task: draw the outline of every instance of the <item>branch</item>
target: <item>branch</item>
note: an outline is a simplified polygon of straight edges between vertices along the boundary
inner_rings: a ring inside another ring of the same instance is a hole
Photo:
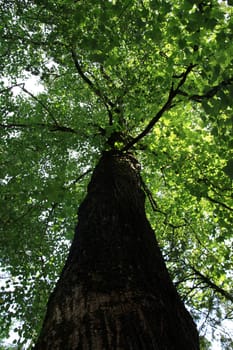
[[[47,128],[51,131],[60,131],[73,133],[77,133],[74,129],[60,125],[58,123],[56,119],[46,104],[25,88],[25,84],[23,83],[19,83],[7,88],[0,90],[0,94],[10,90],[15,87],[17,87],[21,88],[21,90],[27,94],[43,107],[48,113],[51,117],[54,123],[54,124],[37,123],[29,124],[18,123],[4,124],[0,124],[0,127],[4,129],[15,128],[28,128],[43,127]]]
[[[218,185],[217,185],[211,181],[203,174],[203,177],[198,179],[197,182],[204,182],[209,188],[209,184],[211,189],[216,195],[220,196],[220,193],[217,191],[220,191],[222,195],[224,191],[230,191],[231,193],[232,189],[229,187],[221,187]],[[224,194],[224,197],[232,198],[232,194],[230,195],[228,195]]]
[[[90,168],[87,170],[77,178],[76,179],[72,181],[68,184],[66,185],[65,183],[64,188],[66,189],[71,187],[77,183],[81,180],[88,174],[92,171],[92,168]]]
[[[72,47],[71,52],[71,54],[76,68],[80,76],[83,80],[91,89],[95,94],[95,95],[101,99],[105,106],[109,115],[109,123],[111,126],[113,122],[112,118],[112,114],[110,108],[116,107],[115,106],[115,104],[108,98],[103,94],[102,93],[100,89],[96,88],[96,87],[92,81],[86,76],[82,70],[81,66],[80,66],[78,58],[76,53],[74,49]]]
[[[233,302],[233,296],[229,293],[218,286],[209,279],[209,277],[204,276],[202,273],[197,270],[192,266],[190,266],[191,268],[195,273],[203,282],[209,286],[216,292],[220,294],[227,299]]]
[[[52,124],[38,123],[29,124],[17,123],[13,123],[9,124],[0,124],[0,128],[5,129],[19,129],[28,128],[28,129],[40,127],[45,128],[52,132],[58,131],[74,133],[77,133],[74,129],[56,124],[57,125]]]
[[[189,74],[196,65],[190,64],[187,68],[185,72],[181,75],[181,79],[176,88],[174,90],[174,84],[172,83],[168,98],[166,102],[156,115],[153,117],[145,128],[139,135],[134,138],[124,147],[122,151],[126,151],[128,150],[151,131],[154,126],[159,120],[165,112],[173,107],[172,102],[179,92],[180,87],[184,85]]]
[[[24,83],[18,83],[20,84],[16,84],[9,87],[5,88],[1,90],[0,89],[0,94],[4,93],[5,92],[9,91],[14,88],[17,87],[21,87],[21,89],[23,85],[24,87]]]
[[[75,66],[80,76],[94,92],[98,97],[102,98],[101,92],[97,89],[95,87],[92,81],[86,76],[82,70],[80,65],[78,59],[77,55],[73,48],[71,50],[72,57],[75,64]]]
[[[207,91],[207,92],[202,95],[198,95],[196,94],[189,96],[188,93],[185,92],[181,90],[178,91],[178,94],[189,98],[189,99],[200,103],[201,101],[205,99],[209,99],[215,96],[221,89],[230,85],[233,83],[233,78],[229,78],[229,79],[224,80],[220,83],[218,85],[214,86]]]
[[[187,223],[176,225],[168,221],[167,216],[168,218],[168,214],[161,210],[158,206],[155,200],[154,199],[152,194],[148,187],[146,185],[142,178],[141,177],[141,181],[142,187],[144,191],[147,196],[153,211],[156,212],[157,212],[165,216],[164,222],[163,220],[164,225],[166,225],[172,228],[173,231],[179,228],[186,227],[187,225]]]
[[[56,119],[50,110],[46,105],[46,104],[39,99],[33,94],[25,88],[24,83],[20,88],[38,103],[46,110],[51,117],[55,124],[56,125],[58,126],[58,123]]]
[[[226,209],[231,210],[229,211],[233,211],[233,208],[230,207],[226,205],[226,204],[219,201],[207,195],[208,196],[204,197],[213,203],[217,204],[225,208]]]

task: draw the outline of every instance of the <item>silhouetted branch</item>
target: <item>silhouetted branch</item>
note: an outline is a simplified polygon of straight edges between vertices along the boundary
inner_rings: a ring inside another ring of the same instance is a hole
[[[9,87],[3,88],[5,89],[0,90],[0,94],[4,93],[5,92],[9,91],[16,87],[18,87],[22,88],[23,85],[24,87],[24,83],[18,83],[20,84],[16,84]]]

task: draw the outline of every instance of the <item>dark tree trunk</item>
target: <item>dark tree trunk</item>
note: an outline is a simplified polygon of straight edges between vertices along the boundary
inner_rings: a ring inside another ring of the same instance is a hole
[[[140,178],[137,161],[130,155],[113,154],[109,152],[103,155],[93,174],[86,197],[79,209],[78,222],[74,239],[68,258],[56,287],[50,298],[41,334],[34,350],[144,350],[199,350],[198,336],[195,325],[182,303],[170,278],[166,268],[152,229],[146,218],[144,206],[144,194],[141,188]]]

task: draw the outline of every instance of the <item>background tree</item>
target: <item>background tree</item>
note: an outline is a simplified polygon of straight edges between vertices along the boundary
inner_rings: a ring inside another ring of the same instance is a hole
[[[48,296],[54,285],[66,258],[76,219],[77,206],[84,197],[89,177],[102,151],[114,147],[121,150],[132,150],[142,165],[142,175],[147,196],[147,215],[154,229],[168,267],[175,284],[199,325],[200,333],[204,337],[211,328],[215,337],[220,333],[222,348],[230,348],[233,342],[224,328],[224,319],[232,319],[232,228],[232,127],[233,57],[232,30],[233,26],[231,1],[111,1],[92,1],[91,6],[83,1],[0,1],[1,23],[1,86],[0,91],[1,107],[1,263],[2,275],[1,308],[1,337],[5,337],[12,324],[20,335],[19,344],[35,338],[40,328]],[[27,82],[33,76],[40,82],[40,92],[36,92]]]

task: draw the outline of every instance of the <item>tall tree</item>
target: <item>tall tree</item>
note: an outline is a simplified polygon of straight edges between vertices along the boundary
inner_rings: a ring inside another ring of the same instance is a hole
[[[190,316],[181,302],[168,274],[152,230],[146,218],[144,207],[144,195],[140,186],[141,182],[136,160],[131,156],[123,154],[109,152],[104,154],[96,168],[88,188],[88,194],[79,209],[79,222],[71,249],[63,271],[49,302],[47,313],[40,337],[35,349],[126,349],[199,349],[199,343],[196,328]]]
[[[205,337],[211,326],[221,332],[221,343],[226,349],[232,346],[230,336],[219,326],[232,317],[231,295],[232,241],[231,229],[232,211],[232,84],[233,80],[232,1],[161,1],[155,0],[133,1],[92,1],[91,5],[82,1],[19,0],[0,2],[1,68],[0,96],[1,102],[1,229],[1,267],[3,277],[1,299],[2,312],[1,337],[5,337],[12,324],[20,335],[19,344],[32,340],[32,346],[40,329],[47,299],[61,271],[67,256],[76,218],[76,208],[83,200],[91,174],[97,163],[96,174],[103,161],[97,162],[104,152],[112,151],[125,161],[125,171],[128,175],[128,164],[135,166],[134,156],[141,165],[140,185],[146,195],[146,214],[155,233],[171,276],[176,287],[198,324],[201,336]],[[80,253],[80,266],[86,271],[87,263],[98,263],[97,253],[101,247],[121,248],[112,258],[112,266],[120,261],[126,265],[133,260],[134,270],[127,269],[128,277],[135,281],[135,289],[129,279],[127,284],[132,296],[123,294],[137,304],[136,299],[154,307],[154,302],[133,295],[131,290],[157,290],[154,295],[159,299],[163,291],[154,288],[160,265],[162,276],[166,275],[164,264],[160,260],[156,242],[148,253],[148,261],[142,263],[143,256],[130,250],[129,242],[115,232],[115,244],[111,244],[110,237],[102,237],[97,244],[94,236],[90,249],[94,255],[85,257],[85,252]],[[129,215],[131,230],[134,226],[135,237],[130,235],[132,246],[139,250],[137,238],[145,237],[142,249],[146,249],[152,232],[144,218],[145,230],[138,230]],[[91,200],[91,189],[79,210],[79,225],[81,232],[84,228],[81,220]],[[134,207],[125,205],[134,199],[130,196],[118,206],[119,224],[127,220],[119,215]],[[143,197],[140,187],[134,187],[131,194],[137,193],[141,199],[138,210],[142,213]],[[113,219],[113,204],[117,197],[112,196],[107,213]],[[143,278],[141,270],[146,262],[151,265],[151,270]],[[40,82],[38,91],[32,88],[29,81]],[[106,279],[96,275],[96,288]],[[171,284],[166,280],[173,292],[179,306],[184,310]],[[177,316],[175,302],[173,312],[168,303],[164,308]],[[101,215],[101,202],[95,215]],[[106,261],[106,275],[110,266],[110,261]],[[203,350],[207,340],[201,337]],[[73,247],[67,261],[72,260]],[[114,281],[124,283],[120,276]],[[137,333],[138,323],[132,322]],[[106,179],[106,189],[112,186]],[[138,316],[132,313],[127,320]],[[66,264],[60,279],[65,275]],[[117,232],[125,232],[122,226]],[[93,176],[89,189],[95,181]],[[129,247],[128,254],[123,247]],[[147,284],[141,288],[142,281]],[[120,274],[120,268],[114,274]]]

